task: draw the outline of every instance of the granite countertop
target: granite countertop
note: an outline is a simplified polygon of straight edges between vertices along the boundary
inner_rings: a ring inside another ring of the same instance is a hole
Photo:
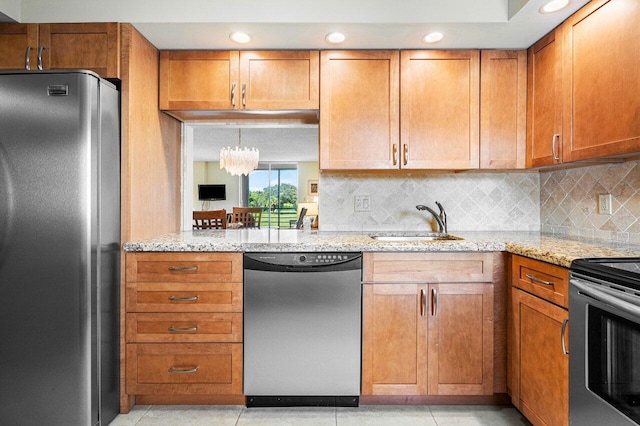
[[[123,250],[130,252],[232,252],[291,251],[295,252],[314,251],[398,252],[505,251],[562,266],[569,267],[572,260],[585,257],[640,257],[640,245],[544,234],[538,232],[474,231],[451,232],[462,240],[386,242],[374,240],[369,235],[420,235],[411,233],[371,232],[364,233],[304,231],[288,229],[241,229],[239,230],[212,230],[190,231],[168,234],[145,240],[124,243]]]

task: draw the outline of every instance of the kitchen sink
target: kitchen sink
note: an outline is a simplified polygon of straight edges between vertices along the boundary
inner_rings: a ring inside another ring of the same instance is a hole
[[[454,236],[449,234],[435,233],[429,233],[431,234],[413,235],[369,235],[372,239],[383,242],[427,242],[462,240],[463,238]]]

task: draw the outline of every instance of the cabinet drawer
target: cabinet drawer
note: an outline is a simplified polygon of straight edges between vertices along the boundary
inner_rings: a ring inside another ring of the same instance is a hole
[[[568,269],[540,261],[520,256],[514,255],[512,259],[512,285],[544,299],[557,305],[568,308]]]
[[[126,282],[168,282],[201,283],[206,282],[225,283],[242,281],[242,255],[238,253],[128,253],[126,259]]]
[[[213,394],[236,395],[242,394],[242,344],[238,343],[230,344],[127,344],[127,394]]]
[[[476,282],[491,282],[493,277],[493,253],[448,253],[364,253],[364,259],[363,274],[365,282],[433,283]]]
[[[185,314],[173,313],[165,314],[153,313],[126,314],[126,336],[127,342],[161,342],[165,343],[182,342],[201,343],[216,342],[242,342],[242,313],[193,313]]]
[[[133,283],[127,282],[126,297],[126,307],[128,312],[242,312],[242,282],[228,283]]]

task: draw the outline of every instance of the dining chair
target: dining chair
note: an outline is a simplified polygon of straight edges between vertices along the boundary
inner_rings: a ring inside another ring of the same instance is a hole
[[[262,213],[262,207],[233,207],[232,220],[233,223],[242,223],[244,228],[260,228],[260,225]]]
[[[223,210],[203,211],[193,211],[193,229],[227,229],[227,215],[226,210],[222,209]]]
[[[303,220],[306,214],[308,209],[306,207],[302,207],[300,211],[300,213],[297,219],[291,220],[290,221],[290,228],[296,227],[294,228],[298,229],[301,229],[303,224]]]

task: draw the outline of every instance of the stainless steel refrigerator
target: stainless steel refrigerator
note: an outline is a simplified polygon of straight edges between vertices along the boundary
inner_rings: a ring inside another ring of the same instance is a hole
[[[0,72],[0,296],[0,425],[106,425],[116,416],[119,403],[119,290],[120,268],[120,150],[119,93],[113,85],[88,71],[66,72]]]

